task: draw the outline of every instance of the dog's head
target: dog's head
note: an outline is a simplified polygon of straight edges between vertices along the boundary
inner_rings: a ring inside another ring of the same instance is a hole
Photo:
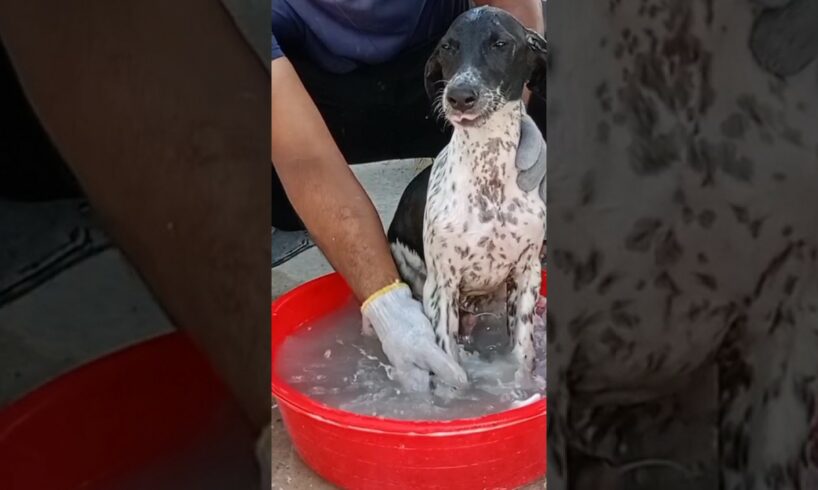
[[[437,100],[445,115],[452,123],[466,126],[479,124],[508,101],[520,100],[525,85],[533,92],[545,98],[547,49],[545,39],[535,32],[525,28],[510,14],[497,8],[481,7],[464,12],[455,20],[441,40],[427,62],[425,69],[426,91],[430,98],[436,99],[442,90],[442,98]]]

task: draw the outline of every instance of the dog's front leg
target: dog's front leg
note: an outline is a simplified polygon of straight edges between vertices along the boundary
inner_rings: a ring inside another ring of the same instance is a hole
[[[519,364],[521,374],[528,375],[533,371],[535,364],[535,355],[533,339],[533,332],[534,326],[533,319],[541,285],[541,267],[536,255],[532,254],[528,259],[522,260],[522,264],[519,270],[508,282],[508,319],[512,343],[512,352]]]
[[[456,343],[456,338],[459,328],[458,290],[451,285],[460,283],[452,278],[444,278],[431,266],[424,287],[423,302],[425,311],[434,329],[437,344],[458,363],[459,361],[459,353]]]

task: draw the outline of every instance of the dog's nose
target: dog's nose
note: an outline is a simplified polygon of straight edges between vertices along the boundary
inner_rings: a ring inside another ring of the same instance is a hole
[[[454,110],[465,111],[470,109],[475,105],[477,98],[477,91],[469,86],[461,85],[449,87],[446,96],[448,102]]]

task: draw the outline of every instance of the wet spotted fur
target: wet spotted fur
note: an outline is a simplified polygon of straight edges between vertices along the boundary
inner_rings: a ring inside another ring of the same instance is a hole
[[[436,160],[432,167],[424,219],[423,238],[427,275],[423,291],[424,309],[432,322],[439,345],[457,359],[456,339],[459,329],[460,304],[468,297],[489,295],[505,284],[508,292],[507,308],[514,355],[526,369],[533,369],[533,312],[539,294],[541,271],[539,256],[545,232],[545,206],[537,193],[521,191],[516,182],[515,154],[519,138],[522,104],[518,101],[509,103],[496,111],[480,127],[457,127],[445,154]]]

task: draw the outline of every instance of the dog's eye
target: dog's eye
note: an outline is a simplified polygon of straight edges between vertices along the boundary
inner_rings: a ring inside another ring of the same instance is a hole
[[[495,48],[502,48],[506,46],[508,42],[504,41],[498,41],[493,44],[494,49]]]
[[[440,48],[444,50],[448,51],[452,49],[452,45],[449,43],[447,42],[445,42],[441,44]]]

